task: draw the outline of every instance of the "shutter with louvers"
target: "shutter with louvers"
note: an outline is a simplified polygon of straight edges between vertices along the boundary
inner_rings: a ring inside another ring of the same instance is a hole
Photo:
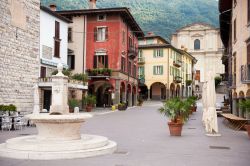
[[[156,75],[156,66],[153,66],[153,74]]]
[[[161,49],[160,52],[160,56],[163,57],[163,49]]]
[[[153,53],[153,57],[156,57],[156,50],[154,48]]]
[[[94,59],[93,68],[97,68],[97,58],[99,57],[95,56],[94,55]]]
[[[108,68],[108,55],[106,55],[105,58],[105,68]]]
[[[161,66],[161,75],[163,75],[163,66]]]
[[[108,40],[108,27],[106,27],[105,32],[105,40]]]
[[[97,41],[97,27],[95,27],[94,30],[94,41]]]
[[[248,44],[247,49],[247,63],[250,64],[250,44]]]
[[[71,57],[71,69],[75,69],[75,56],[73,54]]]

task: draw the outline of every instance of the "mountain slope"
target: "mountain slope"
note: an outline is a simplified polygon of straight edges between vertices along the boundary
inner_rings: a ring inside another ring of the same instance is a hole
[[[97,8],[118,7],[126,7],[130,8],[133,15],[143,30],[145,32],[152,31],[166,38],[170,38],[171,34],[180,28],[188,24],[195,22],[204,22],[218,27],[218,2],[215,0],[97,0]],[[51,3],[55,3],[58,7],[59,10],[80,9],[86,9],[88,0],[41,0],[42,5],[48,6]]]

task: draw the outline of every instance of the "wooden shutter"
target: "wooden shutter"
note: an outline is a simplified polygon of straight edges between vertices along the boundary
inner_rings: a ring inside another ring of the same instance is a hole
[[[108,40],[108,27],[106,27],[105,32],[105,40]]]
[[[156,66],[153,66],[153,74],[156,75]]]
[[[250,0],[248,0],[248,6],[247,4],[248,8],[247,6],[248,14],[248,23],[250,23]]]
[[[55,38],[58,39],[60,38],[60,23],[56,21],[55,22]]]
[[[105,63],[105,68],[108,68],[108,55],[105,55],[105,61],[104,59]]]
[[[161,49],[160,52],[160,56],[163,57],[163,49]]]
[[[71,55],[71,69],[75,69],[75,56],[73,55]]]
[[[234,41],[238,40],[236,38],[236,18],[234,21]]]
[[[97,58],[99,57],[95,56],[94,57],[93,68],[97,68]]]
[[[41,78],[45,78],[46,76],[46,67],[41,66],[40,71],[40,76]]]
[[[154,49],[153,52],[153,57],[156,57],[156,49]]]
[[[94,30],[94,41],[97,41],[97,27],[95,27]]]
[[[250,42],[247,46],[247,63],[250,64]]]
[[[161,66],[161,75],[163,75],[163,66]]]

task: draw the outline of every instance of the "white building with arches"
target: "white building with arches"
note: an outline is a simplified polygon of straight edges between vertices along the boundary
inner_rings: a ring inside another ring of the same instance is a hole
[[[212,26],[208,24],[202,23],[193,23],[182,28],[178,30],[172,35],[171,42],[172,45],[178,48],[184,48],[193,56],[198,60],[194,67],[195,69],[195,82],[196,86],[195,89],[197,89],[197,93],[201,93],[201,88],[202,82],[206,82],[206,75],[210,70],[216,75],[224,74],[224,66],[221,59],[223,51],[223,46],[220,37],[220,33],[219,29]]]

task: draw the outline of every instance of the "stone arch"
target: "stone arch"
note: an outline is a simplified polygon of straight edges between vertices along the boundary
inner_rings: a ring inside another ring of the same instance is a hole
[[[166,89],[165,85],[161,82],[155,82],[151,84],[150,89],[150,93],[151,99],[155,100],[159,100],[166,99]]]
[[[129,82],[127,85],[127,90],[126,103],[129,105],[127,106],[132,106],[132,86]]]
[[[240,91],[239,94],[239,98],[244,98],[245,96],[243,91]]]
[[[175,91],[176,95],[174,96],[179,97],[180,97],[180,95],[181,89],[179,83],[176,87],[176,93]]]
[[[250,98],[250,89],[248,89],[246,94],[246,98]]]
[[[175,85],[176,84],[172,83],[170,85],[170,96],[171,98],[175,96]]]
[[[234,92],[232,96],[232,98],[236,99],[237,97],[237,92]]]

